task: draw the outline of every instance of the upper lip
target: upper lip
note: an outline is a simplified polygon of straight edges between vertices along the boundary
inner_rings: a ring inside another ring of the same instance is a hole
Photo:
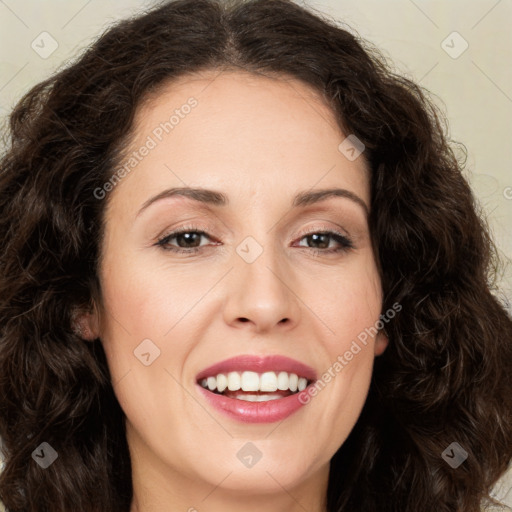
[[[316,381],[317,379],[315,370],[311,367],[301,362],[285,356],[279,355],[262,356],[250,355],[240,355],[214,364],[206,368],[199,373],[196,378],[199,381],[204,378],[215,376],[221,373],[225,374],[232,371],[251,371],[261,373],[273,371],[278,372],[283,371],[296,374],[300,377],[304,377],[311,381]]]

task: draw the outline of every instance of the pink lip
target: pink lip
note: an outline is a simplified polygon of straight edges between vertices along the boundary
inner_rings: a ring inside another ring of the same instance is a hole
[[[262,402],[250,402],[227,397],[210,391],[204,388],[198,383],[197,386],[200,392],[211,405],[224,414],[235,420],[247,423],[270,423],[283,420],[297,411],[309,401],[300,400],[302,394],[307,394],[308,388],[300,392],[284,398]],[[295,373],[300,377],[304,377],[311,381],[317,381],[316,373],[314,369],[302,363],[284,356],[259,356],[245,355],[232,358],[213,365],[200,372],[196,378],[198,382],[203,378],[233,371],[254,371],[260,373],[267,371],[285,371],[289,373]]]
[[[243,355],[228,359],[213,365],[203,370],[197,375],[196,380],[199,381],[204,378],[217,375],[220,373],[228,373],[231,371],[253,371],[259,373],[263,373],[269,371],[285,371],[289,373],[296,373],[299,377],[303,377],[313,381],[317,380],[316,373],[313,368],[298,361],[287,357],[278,355],[264,356]]]
[[[283,420],[297,411],[307,403],[307,388],[301,392],[294,394],[284,398],[262,402],[252,402],[240,400],[213,393],[198,384],[197,386],[199,390],[210,404],[218,410],[233,419],[246,423],[270,423]],[[303,395],[305,400],[298,399]]]

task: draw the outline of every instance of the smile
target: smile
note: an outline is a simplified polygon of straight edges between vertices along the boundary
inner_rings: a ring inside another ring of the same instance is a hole
[[[279,399],[304,390],[308,384],[308,380],[304,377],[300,377],[296,374],[283,371],[277,373],[272,371],[260,374],[251,371],[237,372],[233,371],[226,374],[221,373],[215,376],[211,376],[202,379],[200,384],[203,388],[208,389],[212,392],[240,400],[253,401],[265,401]]]
[[[299,400],[300,393],[316,380],[316,372],[309,366],[284,356],[270,356],[264,357],[247,355],[233,358],[214,365],[202,371],[196,378],[196,384],[199,391],[209,404],[222,413],[238,421],[256,423],[281,421],[297,411],[305,404]]]

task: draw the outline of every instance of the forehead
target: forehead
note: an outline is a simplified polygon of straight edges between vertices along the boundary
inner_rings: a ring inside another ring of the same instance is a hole
[[[237,183],[239,191],[250,190],[255,194],[272,191],[282,185],[294,192],[294,188],[313,187],[317,182],[323,187],[344,185],[352,188],[368,202],[367,166],[363,157],[351,162],[337,148],[346,136],[340,129],[332,111],[323,101],[319,93],[299,80],[288,77],[269,77],[234,71],[211,71],[181,77],[160,87],[147,98],[138,110],[134,122],[134,133],[124,159],[152,140],[152,148],[115,190],[115,195],[124,187],[132,190],[134,201],[140,202],[140,196],[155,193],[164,186],[196,185],[225,190]]]
[[[280,130],[281,138],[296,136],[301,127],[307,131],[307,136],[311,138],[315,133],[310,128],[321,129],[320,134],[329,131],[342,135],[333,113],[322,98],[320,93],[300,80],[284,75],[265,76],[243,71],[227,71],[206,71],[182,76],[170,82],[165,83],[147,97],[138,109],[134,124],[137,133],[149,132],[162,122],[162,115],[166,115],[165,120],[169,120],[174,112],[179,115],[179,119],[173,119],[173,135],[184,131],[179,125],[185,116],[195,120],[201,117],[201,122],[209,126],[214,124],[219,129],[238,128],[233,135],[243,135],[252,126],[250,133],[253,137],[259,131],[262,137],[271,132],[274,136],[277,127],[273,124],[261,125],[276,120],[284,130]],[[193,99],[198,104],[189,115],[187,103]],[[193,122],[195,130],[200,128]],[[180,110],[186,111],[184,117]]]

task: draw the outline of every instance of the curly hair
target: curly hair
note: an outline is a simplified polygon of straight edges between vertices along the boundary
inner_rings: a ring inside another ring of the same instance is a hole
[[[355,134],[365,145],[364,156],[371,171],[370,230],[383,288],[383,312],[398,302],[403,308],[386,327],[391,345],[376,359],[369,394],[355,427],[331,461],[327,500],[329,511],[402,512],[477,512],[512,457],[512,374],[503,362],[512,360],[512,320],[493,291],[499,260],[484,217],[463,174],[464,161],[457,157],[447,136],[444,116],[423,88],[394,71],[380,51],[328,17],[287,0],[220,1],[216,0],[175,0],[113,25],[71,64],[25,93],[10,115],[8,144],[0,163],[0,238],[4,244],[0,259],[0,431],[6,463],[0,478],[0,497],[10,512],[63,512],[76,509],[85,512],[129,512],[132,497],[131,466],[126,437],[125,416],[117,400],[101,343],[84,341],[72,329],[74,315],[102,299],[98,269],[107,198],[100,201],[95,193],[113,174],[134,130],[134,115],[143,102],[177,77],[205,70],[235,69],[299,80],[321,94],[345,134]],[[30,455],[44,441],[58,451],[59,462],[42,471]],[[440,455],[454,441],[468,453],[468,459],[455,470]]]

